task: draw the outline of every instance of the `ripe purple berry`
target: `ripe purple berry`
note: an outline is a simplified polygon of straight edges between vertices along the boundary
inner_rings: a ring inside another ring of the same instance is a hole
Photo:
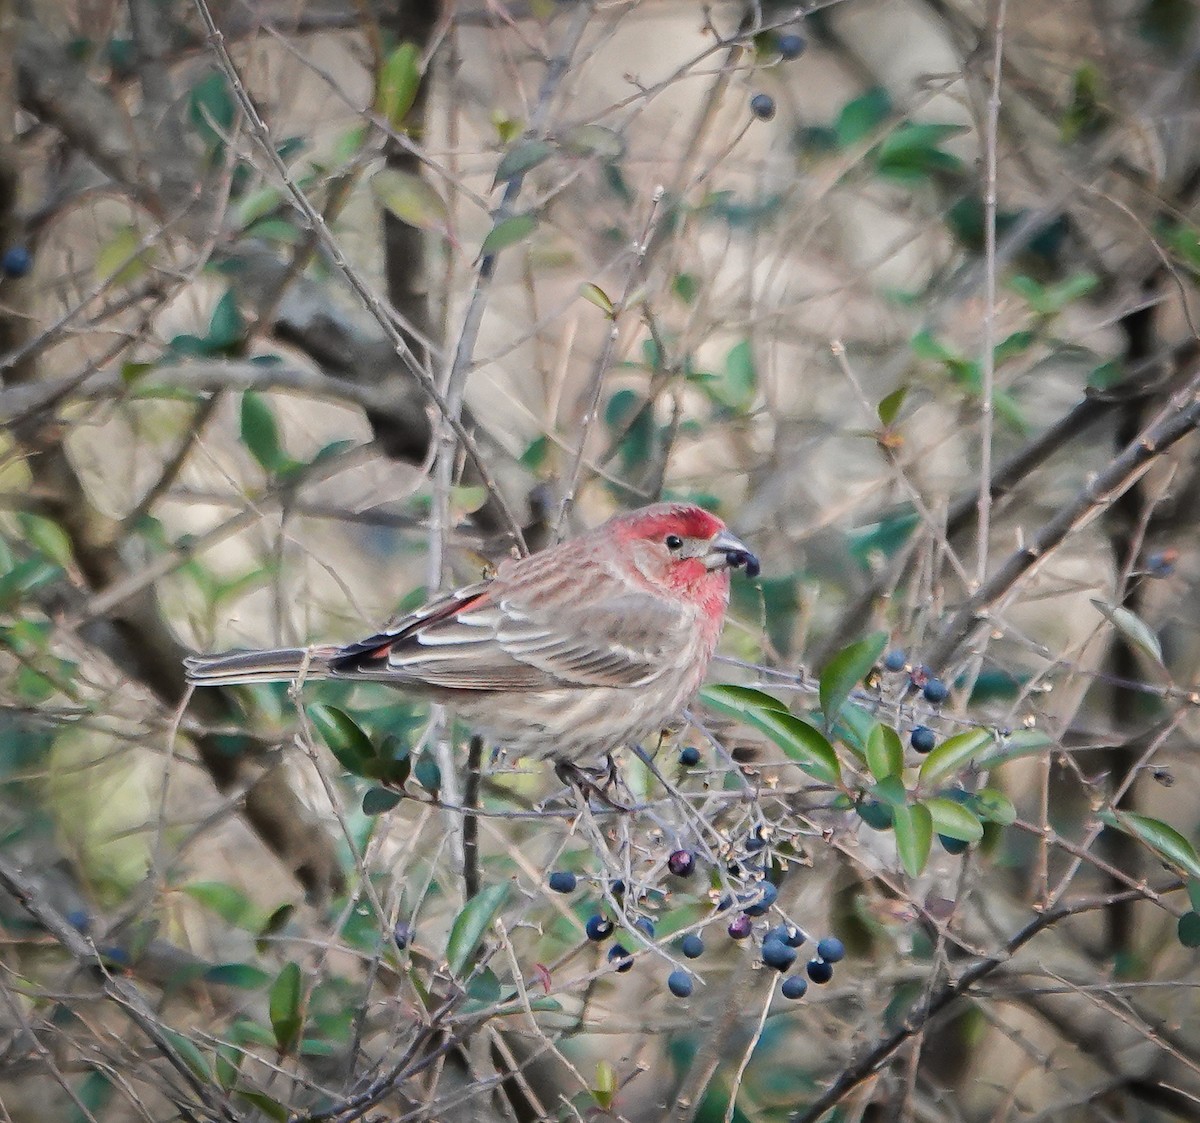
[[[753,926],[751,918],[743,912],[731,921],[727,929],[729,936],[735,940],[741,940],[746,938],[751,934]]]
[[[689,877],[695,871],[695,856],[691,851],[684,849],[674,851],[669,857],[667,864],[671,874],[680,877]]]

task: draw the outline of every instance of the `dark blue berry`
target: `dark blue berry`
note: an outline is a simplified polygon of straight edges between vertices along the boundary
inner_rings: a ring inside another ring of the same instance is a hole
[[[631,969],[634,961],[628,950],[622,944],[614,944],[607,954],[607,958],[609,962],[614,964],[618,972],[623,973]]]
[[[733,907],[734,903],[734,898],[729,894],[724,894],[720,899],[717,905],[718,911],[725,911]]]
[[[69,924],[80,932],[86,934],[90,931],[92,923],[91,919],[86,910],[80,909],[74,909],[67,913],[66,918]]]
[[[922,691],[926,700],[934,704],[939,704],[945,701],[949,695],[949,689],[942,681],[936,678],[930,678],[925,684]]]
[[[894,813],[890,806],[880,801],[870,800],[855,805],[855,810],[866,824],[876,830],[887,830],[891,828],[894,820]]]
[[[549,888],[554,892],[566,894],[573,892],[577,886],[577,876],[572,871],[553,871],[548,878]]]
[[[682,998],[688,998],[693,992],[693,981],[690,975],[684,970],[674,970],[668,977],[667,983],[668,988],[675,997]]]
[[[588,939],[597,942],[607,939],[614,930],[614,923],[600,914],[595,914],[586,921],[585,932]]]
[[[655,927],[652,921],[646,917],[639,917],[634,923],[633,927],[649,940],[653,940],[655,936]]]
[[[836,937],[831,937],[822,938],[817,945],[817,957],[830,964],[836,964],[845,958],[845,948],[843,942]]]
[[[755,853],[762,850],[766,845],[766,841],[763,836],[761,826],[753,828],[754,829],[747,838],[745,844],[746,851],[750,853]]]
[[[904,669],[907,663],[906,653],[901,649],[892,649],[886,652],[883,660],[883,664],[886,670],[893,672],[900,671]]]
[[[920,725],[913,728],[910,735],[910,741],[913,748],[916,752],[923,754],[930,752],[936,746],[936,735],[932,729],[926,726]]]
[[[691,933],[684,936],[680,942],[680,950],[686,958],[693,959],[700,957],[704,951],[704,944],[702,938],[697,933]]]
[[[730,923],[727,930],[730,937],[736,940],[741,940],[747,938],[751,933],[753,926],[752,921],[749,916],[743,913],[733,919]]]
[[[822,959],[812,959],[806,966],[806,970],[809,977],[813,982],[821,985],[829,982],[833,976],[834,970],[832,964]]]
[[[683,848],[672,853],[668,859],[668,868],[673,875],[680,877],[689,877],[695,870],[695,855],[690,851]]]
[[[616,879],[611,882],[610,886],[610,890],[613,895],[617,897],[622,896],[626,890],[626,885],[623,879]]]
[[[965,840],[955,838],[941,834],[939,834],[938,839],[941,845],[946,852],[952,855],[960,855],[969,849],[969,843]]]
[[[1172,548],[1160,549],[1149,554],[1145,560],[1146,571],[1149,576],[1160,579],[1168,577],[1173,574],[1179,555],[1178,549]]]
[[[701,759],[701,754],[699,749],[694,746],[686,746],[681,751],[679,757],[679,763],[686,767],[691,767],[697,765]]]
[[[786,924],[781,924],[771,929],[764,940],[777,940],[792,948],[799,948],[805,943],[807,938],[804,932],[794,926]]]
[[[0,260],[0,270],[8,277],[16,279],[27,275],[32,265],[32,256],[29,250],[23,246],[13,246],[6,250]]]
[[[403,950],[407,948],[411,942],[413,937],[413,929],[412,925],[404,921],[398,921],[394,927],[393,932],[393,939],[395,944],[399,950]]]
[[[765,881],[754,895],[755,899],[753,903],[746,906],[743,911],[749,916],[756,917],[765,915],[778,898],[778,889],[772,882]]]
[[[807,46],[807,41],[802,35],[792,33],[778,35],[777,45],[782,58],[789,61],[799,57],[805,50]]]
[[[753,96],[750,101],[750,108],[754,116],[762,120],[771,120],[774,116],[776,111],[775,100],[769,95],[762,92]]]
[[[769,938],[764,941],[761,954],[763,963],[782,972],[788,970],[793,964],[798,956],[796,950],[779,940]]]
[[[801,976],[798,975],[790,977],[783,982],[781,989],[783,996],[790,1000],[796,1000],[804,997],[808,989],[808,982]]]

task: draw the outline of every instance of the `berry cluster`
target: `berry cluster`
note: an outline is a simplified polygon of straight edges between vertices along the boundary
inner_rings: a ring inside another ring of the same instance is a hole
[[[761,879],[739,894],[726,893],[717,903],[714,918],[733,912],[726,925],[726,934],[732,941],[746,941],[755,935],[755,922],[767,916],[778,901],[778,888],[773,882]],[[798,926],[785,921],[759,930],[758,953],[764,966],[785,974],[797,963],[800,948],[810,939]],[[787,977],[780,990],[788,1000],[804,997],[810,983],[827,984],[833,976],[833,965],[845,958],[844,944],[833,936],[818,941],[815,954],[805,965],[806,978],[799,974]],[[583,929],[588,940],[599,945],[615,935],[617,923],[600,911],[588,916]],[[679,937],[673,948],[686,960],[697,960],[706,953],[706,943],[702,932],[690,931]],[[673,877],[688,878],[696,871],[696,855],[688,849],[678,849],[670,854],[666,864]],[[689,998],[694,992],[695,981],[691,972],[680,967],[670,972],[666,981],[669,992],[677,998]],[[635,961],[628,944],[615,941],[606,953],[606,960],[618,974],[631,970]],[[547,878],[548,888],[557,893],[572,893],[578,888],[580,878],[569,870],[553,870]],[[644,914],[631,921],[633,931],[648,943],[656,938],[656,924]],[[609,892],[619,901],[625,896],[625,882],[616,879],[608,883]],[[747,842],[757,841],[760,848],[766,845],[759,830],[748,837]]]

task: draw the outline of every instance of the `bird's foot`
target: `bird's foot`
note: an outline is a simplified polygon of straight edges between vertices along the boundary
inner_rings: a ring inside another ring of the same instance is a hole
[[[585,800],[593,797],[613,810],[628,812],[633,808],[616,800],[610,793],[620,781],[620,773],[610,753],[605,755],[605,763],[595,768],[585,768],[569,760],[559,759],[554,763],[555,774],[562,783],[578,791]]]

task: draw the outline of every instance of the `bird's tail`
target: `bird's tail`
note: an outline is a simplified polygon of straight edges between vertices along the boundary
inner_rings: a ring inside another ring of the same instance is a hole
[[[226,686],[310,679],[322,679],[331,675],[330,659],[340,649],[329,645],[304,648],[286,648],[189,657],[184,661],[188,682],[198,686]]]

